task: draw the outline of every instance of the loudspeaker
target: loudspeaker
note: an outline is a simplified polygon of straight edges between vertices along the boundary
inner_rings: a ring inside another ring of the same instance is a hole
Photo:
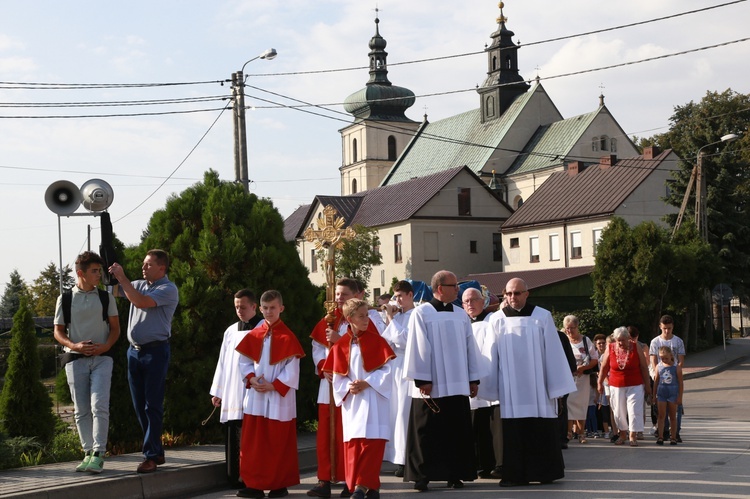
[[[53,212],[59,215],[68,215],[74,213],[78,208],[82,201],[82,196],[80,191],[76,185],[69,181],[63,180],[59,180],[50,185],[45,192],[45,202],[48,208]]]
[[[112,204],[114,197],[114,193],[112,188],[106,181],[99,179],[90,179],[82,185],[80,190],[83,200],[82,202],[85,209],[94,212],[104,211]]]

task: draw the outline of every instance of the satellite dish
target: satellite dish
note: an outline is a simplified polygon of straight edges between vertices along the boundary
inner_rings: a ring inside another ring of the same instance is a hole
[[[45,193],[45,202],[48,208],[53,212],[59,215],[68,215],[74,213],[78,208],[82,200],[81,192],[75,184],[69,181],[63,180],[55,182],[48,187]]]
[[[106,181],[99,179],[90,179],[81,186],[80,192],[83,199],[82,204],[88,211],[95,212],[104,211],[112,204],[114,197],[114,192],[112,188]]]

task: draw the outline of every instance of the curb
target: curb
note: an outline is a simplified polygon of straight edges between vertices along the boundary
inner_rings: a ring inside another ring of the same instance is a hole
[[[747,360],[750,356],[746,355],[731,360],[713,367],[708,368],[698,371],[694,371],[690,373],[684,373],[683,378],[684,380],[695,379],[709,376],[723,371],[732,366]]]

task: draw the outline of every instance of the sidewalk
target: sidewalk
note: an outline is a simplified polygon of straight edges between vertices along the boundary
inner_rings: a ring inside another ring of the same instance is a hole
[[[224,449],[221,445],[199,446],[168,449],[166,455],[167,461],[156,473],[140,475],[134,471],[142,459],[141,454],[130,454],[111,457],[106,460],[104,472],[100,475],[73,472],[76,463],[70,462],[0,471],[0,498],[77,499],[90,497],[135,498],[167,498],[188,497],[225,486]],[[733,338],[725,349],[720,346],[701,352],[687,355],[684,370],[685,381],[717,373],[750,357],[750,338]],[[297,435],[301,471],[312,471],[316,467],[315,444],[315,434],[306,433]]]

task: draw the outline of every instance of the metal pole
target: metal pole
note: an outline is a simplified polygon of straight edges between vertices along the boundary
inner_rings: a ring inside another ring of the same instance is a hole
[[[244,87],[244,75],[242,70],[237,73],[237,83],[239,90],[237,98],[238,107],[239,139],[240,176],[245,192],[249,192],[249,181],[248,164],[247,143],[245,110]]]
[[[63,275],[62,252],[61,228],[61,218],[58,214],[58,232],[59,254],[59,291],[62,296],[63,290]]]
[[[697,188],[698,194],[696,197],[695,220],[696,226],[703,241],[708,242],[707,223],[706,204],[707,186],[706,177],[703,171],[703,158],[704,154],[702,150],[700,150],[697,159]]]

